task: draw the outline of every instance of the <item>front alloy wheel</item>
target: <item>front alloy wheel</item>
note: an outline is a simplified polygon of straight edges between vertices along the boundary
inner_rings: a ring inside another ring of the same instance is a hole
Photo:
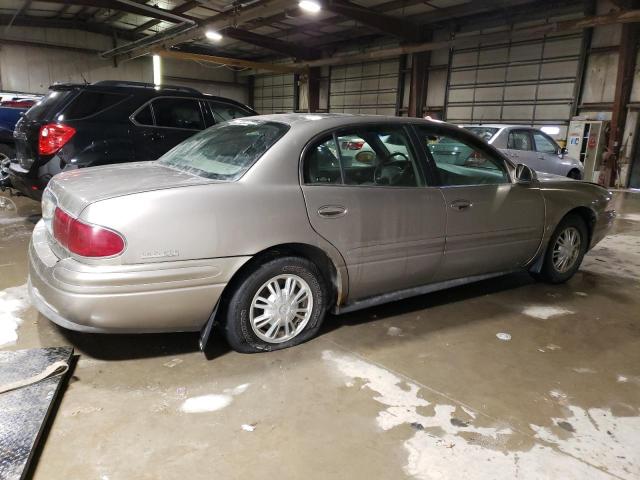
[[[570,226],[565,229],[557,236],[556,241],[553,247],[553,254],[552,258],[555,269],[560,273],[564,273],[570,270],[574,265],[580,253],[581,241],[580,233],[575,226]]]
[[[531,272],[534,277],[549,283],[561,283],[570,279],[578,269],[587,250],[589,239],[587,226],[583,218],[575,214],[569,214],[559,224],[549,241],[541,270],[537,273]]]

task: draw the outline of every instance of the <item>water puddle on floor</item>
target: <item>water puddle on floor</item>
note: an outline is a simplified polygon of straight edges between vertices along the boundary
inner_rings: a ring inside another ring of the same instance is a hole
[[[570,405],[566,405],[567,418],[550,418],[550,426],[530,425],[531,433],[514,432],[507,423],[489,419],[492,426],[478,426],[478,413],[467,407],[450,404],[434,404],[421,397],[421,387],[384,368],[355,356],[327,350],[322,353],[326,365],[348,379],[347,385],[354,387],[362,381],[360,388],[373,392],[373,400],[382,405],[374,422],[384,432],[407,424],[414,433],[403,444],[407,456],[404,472],[417,479],[451,479],[472,478],[482,480],[545,479],[581,480],[585,479],[611,479],[611,475],[630,480],[640,477],[640,450],[636,449],[640,435],[640,417],[616,417],[607,409],[594,408],[586,410]],[[510,450],[505,446],[517,436],[524,437],[531,448],[520,450]],[[557,401],[566,402],[566,394],[554,391],[548,394]]]

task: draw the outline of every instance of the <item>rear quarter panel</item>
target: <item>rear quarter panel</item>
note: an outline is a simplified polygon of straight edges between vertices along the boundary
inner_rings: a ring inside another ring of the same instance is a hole
[[[301,189],[297,183],[266,184],[262,185],[232,182],[190,186],[139,193],[98,201],[88,206],[81,214],[81,220],[113,228],[126,238],[126,248],[123,254],[113,259],[101,260],[100,263],[133,264],[228,257],[252,256],[269,248],[283,244],[298,243],[321,248],[331,260],[339,273],[338,286],[341,292],[347,292],[346,271],[340,252],[314,232],[310,226]]]

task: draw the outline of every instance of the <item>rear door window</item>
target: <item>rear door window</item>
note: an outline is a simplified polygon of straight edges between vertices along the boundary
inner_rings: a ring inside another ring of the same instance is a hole
[[[309,149],[306,160],[304,164],[304,182],[307,184],[342,184],[342,176],[338,150],[333,136],[328,136],[319,141]]]
[[[154,125],[152,112],[150,103],[143,108],[134,115],[134,121],[140,125],[147,126],[152,126]]]
[[[305,159],[303,176],[305,184],[337,184],[391,187],[416,187],[425,185],[423,172],[419,165],[406,132],[403,127],[371,125],[337,132],[334,136],[324,138],[310,148]]]
[[[161,127],[195,130],[201,130],[205,128],[204,121],[198,100],[182,98],[161,98],[153,101],[152,104],[156,126]]]
[[[529,130],[513,130],[509,132],[507,148],[512,150],[529,151],[533,150],[531,138]]]
[[[115,105],[126,98],[127,94],[123,94],[108,92],[101,92],[84,90],[76,96],[65,110],[64,115],[64,120],[75,120],[85,118],[99,113]]]

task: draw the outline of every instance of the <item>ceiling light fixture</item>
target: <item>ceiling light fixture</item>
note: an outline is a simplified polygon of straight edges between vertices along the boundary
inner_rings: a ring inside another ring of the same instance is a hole
[[[215,41],[217,42],[222,40],[223,37],[219,32],[211,30],[207,30],[205,33],[206,38],[210,40]]]
[[[298,4],[301,9],[307,12],[312,13],[317,13],[321,10],[321,6],[317,1],[311,0],[301,0]]]

